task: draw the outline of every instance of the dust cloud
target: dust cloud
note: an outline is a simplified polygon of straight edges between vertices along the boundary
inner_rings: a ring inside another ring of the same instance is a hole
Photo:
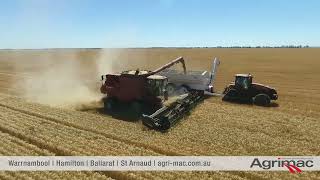
[[[100,93],[101,79],[101,75],[115,72],[114,67],[117,69],[122,65],[117,59],[118,51],[102,50],[95,52],[94,56],[88,56],[86,52],[79,52],[76,50],[73,52],[41,52],[39,56],[33,59],[25,60],[21,59],[15,66],[20,71],[29,71],[26,76],[17,83],[22,93],[22,97],[31,102],[35,102],[52,106],[78,110],[94,108],[98,106],[102,106],[101,100],[104,95]]]

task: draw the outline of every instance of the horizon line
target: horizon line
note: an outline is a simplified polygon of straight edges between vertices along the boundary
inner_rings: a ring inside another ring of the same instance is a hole
[[[194,48],[195,50],[196,48],[203,49],[208,49],[212,48],[219,49],[229,49],[227,48],[234,49],[238,49],[236,48],[243,49],[260,49],[277,48],[282,49],[280,48],[287,49],[285,48],[290,49],[316,48],[320,48],[320,46],[313,46],[303,45],[305,46],[299,45],[290,45],[286,46],[282,45],[284,46],[211,46],[196,46],[192,47],[186,46],[176,46],[178,47],[172,46],[164,46],[144,47],[98,47],[91,47],[85,48],[87,47],[83,47],[67,48],[69,47],[63,48],[0,48],[0,50],[47,50],[61,50],[66,49],[64,50],[81,49],[90,49],[94,50],[103,49],[145,49],[168,48],[168,49],[173,48],[190,49]]]

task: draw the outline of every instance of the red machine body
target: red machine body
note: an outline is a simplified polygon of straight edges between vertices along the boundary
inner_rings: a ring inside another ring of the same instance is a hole
[[[116,98],[118,101],[125,102],[131,102],[136,100],[141,101],[143,101],[149,103],[157,103],[161,102],[161,99],[156,97],[151,94],[148,93],[148,88],[147,90],[148,85],[147,78],[144,76],[140,75],[124,74],[112,75],[108,74],[110,75],[106,75],[106,80],[104,84],[102,85],[100,89],[103,94],[107,94],[108,97]]]
[[[103,80],[105,76],[105,81],[102,85],[100,89],[101,93],[106,94],[108,98],[113,98],[118,101],[126,103],[134,101],[146,102],[150,104],[158,104],[163,100],[159,96],[161,93],[155,93],[155,89],[151,88],[155,86],[150,83],[159,83],[159,81],[167,81],[166,77],[155,74],[163,70],[172,66],[177,63],[182,63],[183,65],[184,71],[186,71],[185,66],[184,60],[181,56],[167,64],[153,71],[145,71],[133,70],[125,71],[119,74],[109,74],[102,76]],[[166,84],[159,86],[159,87],[163,86],[163,88],[166,88]],[[158,80],[158,82],[154,81]]]

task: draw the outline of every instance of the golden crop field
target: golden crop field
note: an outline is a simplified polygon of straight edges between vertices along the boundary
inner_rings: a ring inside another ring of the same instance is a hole
[[[0,51],[0,143],[0,155],[156,155],[255,155],[259,156],[266,155],[282,156],[287,155],[320,155],[319,147],[320,141],[320,49],[315,48],[303,49],[226,49],[204,48],[152,48],[144,49],[72,50],[40,50]],[[215,88],[219,93],[233,79],[235,73],[252,73],[255,81],[275,87],[279,94],[279,99],[270,107],[260,107],[249,105],[222,102],[220,97],[208,97],[194,109],[191,113],[166,133],[162,133],[147,129],[139,122],[131,122],[115,119],[98,111],[101,107],[99,90],[101,74],[130,69],[154,69],[179,56],[184,56],[188,70],[210,70],[212,58],[217,56],[221,62],[216,77]],[[214,179],[315,179],[320,177],[319,172],[305,172],[294,175],[287,172],[0,172],[0,179],[93,179]]]

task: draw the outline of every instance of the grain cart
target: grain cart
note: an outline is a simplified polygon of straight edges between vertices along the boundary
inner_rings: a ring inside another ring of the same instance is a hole
[[[104,99],[104,106],[107,111],[112,113],[118,109],[125,109],[122,107],[126,106],[129,112],[127,112],[137,118],[141,117],[142,113],[147,114],[151,114],[157,110],[163,107],[163,103],[168,99],[167,89],[168,78],[157,74],[158,73],[178,63],[181,63],[185,73],[186,69],[184,59],[180,57],[153,71],[140,71],[139,69],[135,70],[123,71],[122,73],[102,75],[102,80],[103,82],[100,89],[101,93],[108,95]],[[165,121],[177,121],[177,118],[171,118],[161,121],[161,123],[166,124],[173,124]],[[175,116],[182,116],[184,112],[174,112]],[[183,106],[191,105],[195,103],[195,101],[189,102],[183,104]],[[174,103],[168,108],[173,109],[178,105],[173,105]],[[191,96],[191,93],[186,96]],[[166,128],[170,128],[167,125]],[[182,101],[187,101],[185,100],[179,100]]]
[[[253,103],[257,105],[264,106],[269,105],[272,99],[273,100],[277,100],[278,96],[276,90],[273,88],[262,84],[254,83],[252,82],[253,76],[250,74],[236,74],[235,77],[235,82],[231,82],[225,89],[223,93],[224,95],[222,99],[222,100],[227,101],[233,101],[249,103]]]
[[[203,91],[209,94],[214,92],[214,87],[213,87],[215,75],[217,68],[220,63],[219,59],[215,57],[212,63],[212,67],[211,72],[205,71],[191,71],[189,70],[184,72],[173,69],[166,69],[158,73],[160,75],[165,76],[168,78],[168,82],[167,89],[169,96],[176,95],[180,95],[186,93],[187,93],[191,90],[194,90]]]

